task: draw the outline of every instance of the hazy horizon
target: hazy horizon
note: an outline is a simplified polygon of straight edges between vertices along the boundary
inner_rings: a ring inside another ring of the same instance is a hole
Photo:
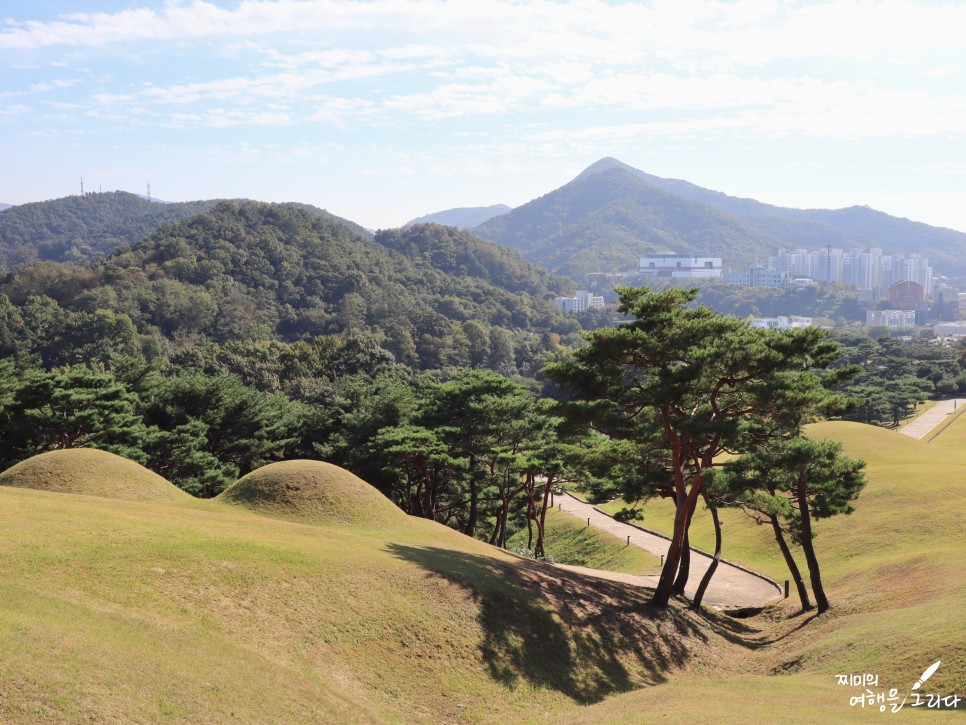
[[[3,60],[0,122],[7,172],[0,184],[0,203],[17,204],[77,194],[82,176],[87,191],[127,191],[172,201],[236,197],[310,203],[371,228],[399,226],[411,219],[451,208],[522,204],[561,186],[598,159],[609,156],[654,175],[680,179],[728,194],[801,209],[862,205],[937,226],[966,230],[966,148],[961,140],[966,121],[966,66],[958,30],[966,26],[966,8],[950,3],[894,1],[773,3],[677,2],[487,2],[279,0],[142,2],[93,0],[79,13],[72,2],[13,0],[0,17],[0,56]]]

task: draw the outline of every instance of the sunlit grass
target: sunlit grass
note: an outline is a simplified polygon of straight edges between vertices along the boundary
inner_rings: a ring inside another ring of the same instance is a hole
[[[628,546],[626,542],[592,527],[587,526],[575,517],[554,509],[547,512],[546,527],[546,553],[555,562],[636,575],[656,573],[660,570],[660,559],[637,546]],[[508,544],[511,549],[527,546],[527,533],[524,529],[512,537]]]
[[[966,419],[958,419],[930,445],[884,429],[845,423],[815,425],[809,435],[841,440],[848,454],[866,459],[868,483],[851,515],[817,522],[817,547],[833,610],[819,618],[798,615],[792,599],[752,619],[736,620],[709,612],[704,620],[674,607],[667,616],[648,609],[648,591],[579,576],[514,556],[430,522],[397,516],[395,524],[355,517],[324,525],[261,516],[233,504],[198,501],[136,501],[0,487],[0,529],[5,533],[0,568],[0,722],[527,722],[851,722],[873,717],[944,723],[950,715],[907,711],[896,717],[849,707],[852,689],[835,685],[835,673],[876,672],[884,686],[907,690],[927,665],[941,658],[930,691],[949,694],[966,692],[966,582],[963,568],[966,467]],[[725,517],[725,556],[781,580],[786,575],[769,531],[732,510]],[[635,572],[621,541],[595,540],[584,550],[586,527],[553,513],[550,525],[587,564]],[[645,507],[645,526],[669,530],[666,502]],[[711,547],[707,514],[696,517],[693,544]]]

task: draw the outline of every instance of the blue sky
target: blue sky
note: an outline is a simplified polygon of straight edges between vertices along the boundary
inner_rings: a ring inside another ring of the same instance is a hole
[[[426,213],[453,207],[524,203],[562,185],[599,158],[610,155],[647,172],[785,206],[834,208],[862,203],[896,215],[966,231],[966,4],[901,0],[698,2],[692,0],[547,2],[396,0],[339,1],[321,0],[94,0],[75,2],[4,0],[0,7],[0,203],[23,203],[75,194],[83,177],[88,191],[121,189],[173,201],[229,197],[312,203],[371,228],[391,227]]]

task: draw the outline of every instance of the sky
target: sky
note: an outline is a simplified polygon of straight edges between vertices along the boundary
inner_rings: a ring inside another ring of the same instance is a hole
[[[966,3],[896,0],[814,2],[657,0],[652,2],[440,0],[85,0],[2,0],[0,18],[0,202],[14,204],[57,198],[85,191],[123,190],[172,201],[234,197],[310,203],[373,229],[395,227],[424,214],[456,207],[525,203],[565,184],[586,167],[607,155],[652,174],[774,204],[803,208],[838,208],[860,204],[934,225],[966,230]]]

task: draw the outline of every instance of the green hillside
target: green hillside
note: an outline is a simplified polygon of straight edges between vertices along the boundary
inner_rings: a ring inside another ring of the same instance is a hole
[[[119,348],[129,356],[145,346],[156,355],[206,340],[218,343],[273,339],[289,342],[337,334],[369,334],[403,364],[432,369],[467,363],[473,337],[500,337],[491,347],[504,347],[506,373],[528,365],[541,346],[549,350],[555,344],[543,334],[574,334],[580,327],[553,304],[553,297],[573,287],[572,282],[551,275],[506,249],[454,229],[435,225],[418,225],[402,231],[363,236],[342,222],[300,206],[228,201],[184,221],[162,227],[144,239],[89,264],[38,263],[21,268],[0,282],[0,290],[14,307],[5,312],[6,299],[0,295],[0,355],[34,351],[49,365],[89,359],[71,346],[91,347],[93,334],[105,338],[93,348],[104,350]]]
[[[0,564],[0,722],[101,722],[518,722],[555,717],[613,693],[663,681],[681,671],[704,668],[699,653],[729,642],[702,629],[701,621],[679,610],[658,614],[646,605],[646,594],[518,558],[427,521],[402,517],[390,526],[378,517],[364,524],[368,503],[357,512],[356,524],[316,526],[263,516],[220,502],[137,502],[0,487],[0,524],[7,538]]]
[[[867,459],[869,481],[851,516],[818,522],[816,543],[834,608],[821,617],[796,616],[792,601],[751,619],[733,619],[710,612],[702,619],[675,607],[659,615],[647,606],[647,591],[572,574],[509,554],[428,521],[398,517],[386,521],[371,499],[359,498],[350,520],[336,516],[323,526],[264,516],[220,501],[131,501],[0,486],[0,524],[6,535],[0,578],[0,721],[15,723],[46,721],[337,722],[520,722],[821,723],[893,718],[897,722],[949,722],[949,713],[904,709],[898,716],[850,707],[849,699],[861,690],[836,684],[836,674],[878,673],[881,685],[905,693],[928,664],[943,660],[924,691],[951,694],[966,690],[966,579],[963,572],[963,448],[925,444],[882,429],[845,422],[813,426],[810,435],[841,440],[848,454]],[[764,569],[774,565],[765,531],[737,515],[725,516],[726,556]],[[264,469],[278,485],[305,487],[305,461]],[[950,442],[966,435],[963,417],[948,432]],[[323,479],[337,487],[349,482],[335,471]],[[659,509],[645,523],[659,527]],[[696,521],[696,544],[706,543]]]
[[[546,515],[546,555],[554,562],[635,575],[660,573],[660,559],[637,546],[627,546],[623,540],[586,525],[580,520],[570,515],[551,508]],[[528,531],[521,530],[508,541],[508,549],[515,551],[528,549]]]
[[[62,262],[84,260],[108,254],[117,248],[134,242],[150,234],[162,225],[182,220],[211,209],[216,201],[201,201],[166,204],[153,202],[131,193],[118,191],[71,196],[53,200],[19,205],[6,210],[0,217],[0,267],[9,268],[39,260]]]
[[[586,283],[588,273],[635,273],[641,256],[652,253],[707,254],[723,257],[726,266],[742,266],[776,253],[780,249],[838,247],[881,247],[885,253],[919,253],[929,258],[934,267],[948,275],[966,275],[966,233],[934,227],[862,207],[832,210],[784,208],[709,190],[683,180],[657,177],[607,157],[591,165],[569,183],[506,214],[484,222],[473,231],[518,251],[528,259]]]

